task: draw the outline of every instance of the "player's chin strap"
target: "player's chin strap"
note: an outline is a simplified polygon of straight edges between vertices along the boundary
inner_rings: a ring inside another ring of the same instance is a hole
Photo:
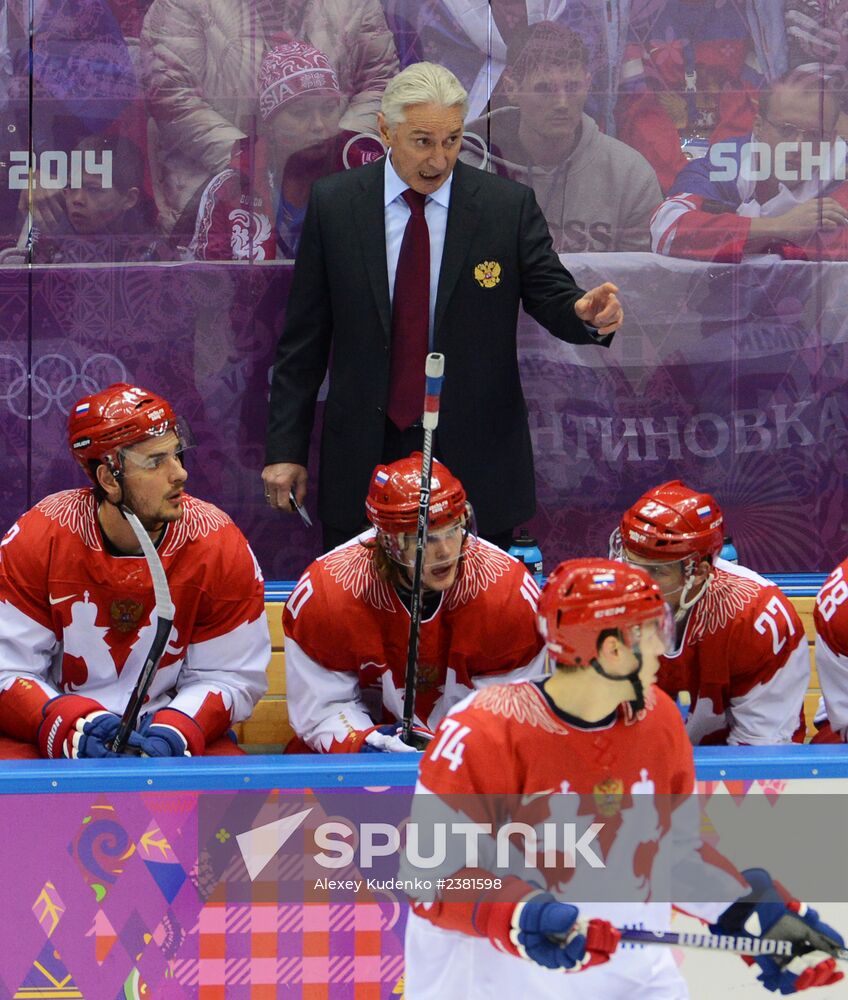
[[[639,648],[630,648],[637,660],[637,668],[629,675],[616,675],[610,674],[604,670],[597,658],[592,659],[590,665],[598,674],[606,679],[617,682],[624,681],[631,681],[636,697],[630,701],[634,714],[639,712],[645,707],[644,688],[640,676],[642,665],[642,656]]]
[[[692,560],[688,569],[681,593],[678,608],[674,614],[674,623],[680,623],[688,614],[690,610],[706,593],[712,578],[712,573],[707,577],[697,592],[689,596],[695,582],[695,568],[698,564],[697,560]]]

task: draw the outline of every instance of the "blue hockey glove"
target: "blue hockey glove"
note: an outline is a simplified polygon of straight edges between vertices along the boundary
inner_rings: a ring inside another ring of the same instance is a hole
[[[621,938],[620,932],[608,922],[600,919],[592,919],[585,925],[577,923],[579,908],[556,900],[552,894],[539,889],[515,902],[506,899],[492,900],[482,897],[475,907],[473,917],[474,928],[482,935],[489,938],[497,949],[526,959],[547,968],[579,971],[607,962],[615,951]],[[517,892],[524,892],[531,887],[517,879],[509,877],[499,895],[513,896]]]
[[[540,893],[526,900],[518,903],[512,913],[510,940],[521,956],[550,969],[571,969],[582,962],[586,954],[586,936],[576,931],[575,926],[579,912],[578,907],[557,901],[549,893]]]
[[[121,720],[119,716],[110,712],[103,711],[93,713],[77,721],[75,729],[70,739],[71,752],[69,756],[84,758],[99,758],[120,756],[111,750],[111,745],[118,731]]]
[[[142,756],[153,757],[174,757],[191,756],[188,750],[188,743],[182,733],[174,727],[167,725],[153,723],[151,717],[147,717],[143,721],[138,733],[133,734]]]
[[[714,933],[793,941],[795,956],[765,956],[745,959],[749,963],[754,962],[762,969],[758,979],[768,991],[789,995],[811,987],[830,985],[842,979],[844,975],[836,970],[835,959],[815,960],[813,952],[832,953],[833,949],[845,946],[842,936],[821,920],[816,911],[795,899],[763,869],[749,869],[742,872],[751,887],[751,892],[731,905],[709,929]]]

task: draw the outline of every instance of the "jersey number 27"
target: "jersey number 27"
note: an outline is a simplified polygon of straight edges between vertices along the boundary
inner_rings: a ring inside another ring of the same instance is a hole
[[[773,596],[768,602],[765,608],[755,621],[754,626],[758,634],[765,635],[767,631],[771,631],[773,651],[776,656],[787,642],[787,636],[780,636],[780,617],[785,621],[788,631],[788,636],[793,636],[795,632],[795,627],[788,611],[777,596]]]

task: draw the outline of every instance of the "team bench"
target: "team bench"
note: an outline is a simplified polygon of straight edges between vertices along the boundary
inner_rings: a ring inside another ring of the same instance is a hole
[[[256,707],[251,719],[234,727],[240,743],[248,753],[279,753],[293,734],[287,718],[282,614],[284,604],[295,583],[286,582],[266,583],[266,609],[272,641],[272,653],[268,668],[268,691]],[[809,724],[813,720],[821,692],[814,660],[815,633],[813,623],[814,598],[825,578],[823,574],[786,574],[771,576],[792,601],[803,623],[813,662],[809,689],[805,699],[805,714]]]

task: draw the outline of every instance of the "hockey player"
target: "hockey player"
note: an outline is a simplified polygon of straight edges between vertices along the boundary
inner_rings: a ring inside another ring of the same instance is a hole
[[[228,733],[231,723],[246,719],[265,690],[270,647],[261,571],[243,535],[224,512],[185,493],[184,432],[167,400],[141,388],[120,383],[79,400],[69,416],[69,442],[72,453],[93,482],[91,486],[50,495],[21,517],[5,535],[0,550],[0,757],[111,757],[110,746],[155,634],[154,597],[149,569],[121,506],[132,510],[158,549],[176,611],[171,634],[148,694],[138,732],[131,735],[130,745],[146,756],[171,756],[239,753]]]
[[[320,557],[304,571],[284,611],[287,694],[290,721],[299,739],[315,752],[402,751],[411,749],[395,736],[396,720],[402,719],[421,470],[420,453],[373,470],[365,510],[373,529]],[[472,514],[463,486],[442,463],[434,460],[431,481],[430,520],[422,580],[424,590],[415,712],[417,725],[432,730],[449,708],[475,689],[497,681],[540,675],[544,668],[544,651],[534,625],[539,589],[520,562],[475,535]]]
[[[429,811],[436,795],[450,809],[501,811],[500,822],[540,831],[571,802],[571,814],[616,830],[605,844],[603,869],[621,853],[614,889],[630,902],[575,905],[580,889],[594,888],[596,868],[577,889],[581,875],[573,862],[561,868],[548,861],[548,846],[533,879],[508,873],[500,886],[469,893],[460,883],[503,871],[503,865],[458,868],[446,889],[414,907],[407,923],[405,995],[411,1000],[488,1000],[495,996],[561,1000],[683,1000],[689,994],[669,950],[652,947],[617,950],[615,924],[667,930],[672,906],[655,883],[655,864],[677,822],[676,813],[695,805],[693,753],[675,704],[653,685],[673,627],[660,589],[641,568],[603,559],[578,559],[560,564],[548,580],[541,595],[538,620],[556,670],[548,679],[490,687],[469,697],[443,720],[420,765],[417,804]],[[793,900],[760,868],[738,875],[722,860],[712,865],[697,836],[685,852],[721,903],[685,903],[685,910],[709,922],[712,933],[764,936],[782,919],[781,937],[789,920],[802,937],[812,927],[840,945],[842,939],[811,910]],[[840,980],[833,957],[818,961],[804,968],[769,957],[756,957],[763,986],[783,994]],[[639,812],[638,831],[654,830],[648,839],[626,832]],[[492,753],[497,751],[499,764],[493,772]],[[562,969],[581,973],[563,979]]]
[[[722,513],[713,497],[690,488],[680,481],[669,481],[646,492],[623,516],[611,540],[611,554],[644,567],[658,583],[676,618],[676,642],[662,658],[658,685],[673,697],[687,691],[692,699],[686,727],[692,744],[769,745],[803,740],[802,709],[810,675],[809,653],[803,626],[791,602],[769,581],[748,569],[716,559],[723,542]]]
[[[823,696],[815,720],[817,731],[810,742],[817,743],[848,743],[848,605],[846,601],[848,597],[848,558],[829,575],[817,596],[814,617],[816,632],[815,661]]]

